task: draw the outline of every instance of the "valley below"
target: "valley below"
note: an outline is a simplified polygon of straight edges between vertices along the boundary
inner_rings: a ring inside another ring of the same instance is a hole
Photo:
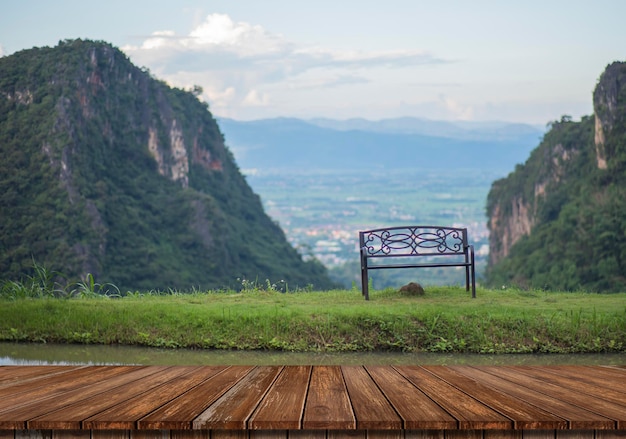
[[[243,169],[248,183],[261,198],[266,212],[282,227],[290,243],[306,258],[315,258],[328,268],[332,279],[347,288],[359,286],[358,231],[381,227],[407,225],[442,225],[468,228],[470,241],[475,247],[479,277],[486,263],[489,233],[486,226],[485,201],[492,182],[503,175],[499,172],[476,169],[454,170],[448,173],[430,169],[386,170],[281,170],[265,171]],[[376,287],[398,286],[407,279],[418,280],[425,285],[463,284],[463,273],[457,270],[423,269],[418,272],[402,270],[385,270],[372,274]]]

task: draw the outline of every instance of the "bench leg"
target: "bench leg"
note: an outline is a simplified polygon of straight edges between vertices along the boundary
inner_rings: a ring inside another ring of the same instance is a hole
[[[468,267],[471,271],[471,282],[472,294],[472,298],[476,298],[475,281],[475,255],[473,246],[471,246],[470,249],[470,261],[471,263],[470,267]]]
[[[361,269],[362,294],[364,296],[365,300],[369,300],[368,278],[367,267],[362,266]]]

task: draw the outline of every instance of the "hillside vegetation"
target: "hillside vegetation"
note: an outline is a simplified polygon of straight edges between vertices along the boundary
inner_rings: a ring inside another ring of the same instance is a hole
[[[265,214],[261,203],[241,174],[208,107],[191,92],[172,88],[132,64],[120,50],[101,42],[74,40],[60,42],[57,47],[25,50],[0,59],[0,268],[3,278],[17,280],[32,273],[33,261],[63,275],[69,282],[85,280],[89,274],[104,283],[111,282],[124,289],[211,288],[236,286],[244,279],[268,279],[287,282],[292,288],[312,286],[321,289],[333,287],[323,266],[315,261],[306,262],[287,241],[280,227]]]
[[[566,116],[553,123],[540,144],[532,153],[524,165],[520,165],[507,177],[493,183],[487,202],[488,226],[490,230],[490,249],[487,276],[490,285],[497,287],[506,285],[557,290],[612,291],[626,291],[626,63],[614,63],[608,67],[599,80],[594,93],[594,116],[583,117],[579,123]]]

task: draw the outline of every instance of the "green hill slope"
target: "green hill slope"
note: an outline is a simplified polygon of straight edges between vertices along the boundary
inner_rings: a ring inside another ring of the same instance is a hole
[[[291,287],[313,285],[320,290],[332,287],[324,268],[314,261],[306,262],[288,243],[281,229],[265,214],[260,201],[243,178],[210,111],[192,93],[172,88],[131,64],[122,52],[105,43],[78,40],[61,42],[57,47],[26,50],[0,59],[0,259],[0,272],[5,279],[14,279],[27,272],[33,260],[74,280],[92,272],[100,282],[112,282],[122,288],[147,289],[232,286],[242,279],[284,281]]]
[[[490,259],[487,275],[490,284],[495,286],[513,284],[528,287],[567,290],[626,291],[626,63],[612,63],[603,73],[594,91],[594,116],[585,117],[579,122],[573,122],[566,116],[553,124],[541,143],[533,152],[525,164],[519,166],[509,176],[494,183],[488,197],[487,213],[489,218],[490,240]]]

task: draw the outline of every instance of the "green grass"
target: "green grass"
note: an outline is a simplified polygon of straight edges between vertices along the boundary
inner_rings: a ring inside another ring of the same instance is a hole
[[[40,298],[4,296],[0,301],[0,340],[8,341],[136,345],[175,348],[275,350],[310,352],[339,352],[362,351],[500,353],[561,353],[626,352],[626,294],[598,294],[511,290],[478,290],[475,300],[461,287],[430,287],[424,297],[408,297],[392,290],[372,291],[370,301],[364,301],[358,290],[318,292],[280,293],[268,285],[265,289],[260,287],[246,289],[242,292],[138,293],[113,298],[95,294],[59,298],[52,295]]]

